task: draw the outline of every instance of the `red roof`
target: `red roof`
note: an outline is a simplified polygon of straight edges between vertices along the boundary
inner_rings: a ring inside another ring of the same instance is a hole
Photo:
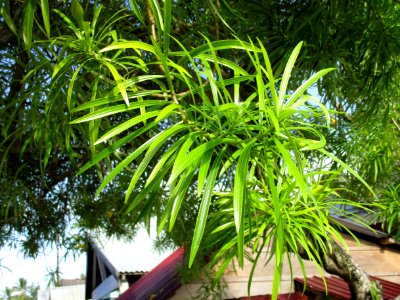
[[[329,277],[324,277],[327,285],[328,294],[333,297],[337,299],[346,300],[351,300],[351,295],[350,290],[348,284],[344,280],[340,278],[335,276]],[[379,281],[382,287],[382,294],[384,300],[390,300],[395,298],[400,295],[400,285],[374,276],[369,276],[373,279]],[[315,275],[314,277],[306,279],[306,290],[319,293],[326,293],[324,282],[322,278]],[[300,284],[300,288],[295,287],[298,291],[303,289],[304,283],[304,278],[294,278],[295,284]]]
[[[184,254],[183,246],[174,252],[167,258],[148,273],[142,277],[118,298],[118,300],[141,300],[156,296],[155,299],[160,300],[167,299],[181,284],[181,280],[179,274],[179,268],[182,263]]]
[[[308,297],[299,292],[297,292],[293,293],[279,294],[277,299],[280,300],[308,300]],[[241,297],[242,298],[228,299],[231,300],[271,300],[273,296],[269,295],[257,295],[259,296]]]

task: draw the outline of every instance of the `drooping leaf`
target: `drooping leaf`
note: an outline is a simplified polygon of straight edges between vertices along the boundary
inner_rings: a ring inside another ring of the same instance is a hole
[[[193,264],[194,260],[199,249],[208,217],[208,213],[211,201],[212,193],[214,189],[219,168],[224,154],[224,150],[220,151],[213,164],[211,168],[208,176],[207,181],[203,195],[200,205],[199,212],[196,221],[191,247],[189,261],[189,267]]]
[[[9,4],[10,0],[3,0],[0,5],[0,14],[4,19],[7,25],[14,34],[15,35],[17,36],[17,30],[14,22],[10,14],[10,6]]]
[[[28,51],[29,52],[31,48],[32,42],[33,21],[34,19],[35,7],[36,1],[34,0],[27,0],[25,3],[24,7],[23,22],[23,29],[22,27],[23,35],[23,39],[25,47]]]
[[[51,33],[50,19],[50,15],[49,6],[48,0],[41,0],[41,10],[43,21],[48,37],[50,37]]]
[[[236,230],[238,238],[238,261],[240,266],[243,267],[244,248],[244,239],[243,216],[243,210],[247,197],[246,195],[247,185],[248,165],[252,148],[254,143],[254,141],[248,143],[244,146],[243,150],[240,155],[237,163],[235,175],[234,180],[234,190],[233,199],[234,217]]]

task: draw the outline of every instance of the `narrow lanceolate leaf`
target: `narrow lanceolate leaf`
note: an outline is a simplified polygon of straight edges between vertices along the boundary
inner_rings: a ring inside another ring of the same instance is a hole
[[[148,0],[149,5],[150,3],[151,12],[154,18],[156,27],[159,35],[160,34],[161,35],[164,30],[164,24],[163,17],[161,11],[160,5],[158,0]]]
[[[100,52],[104,52],[119,49],[134,49],[147,51],[153,53],[155,53],[155,51],[154,47],[150,44],[138,41],[130,41],[128,42],[122,42],[110,45],[100,50]]]
[[[49,139],[46,141],[45,154],[44,160],[43,163],[45,169],[48,163],[48,159],[49,160],[52,148],[52,142],[49,137]]]
[[[204,232],[208,216],[208,213],[212,197],[212,193],[215,185],[217,176],[221,163],[224,151],[220,151],[211,168],[200,205],[199,211],[196,222],[191,248],[189,262],[189,268],[192,265],[199,248]]]
[[[112,74],[119,90],[127,106],[129,106],[130,105],[129,100],[126,89],[124,84],[124,80],[120,75],[116,68],[111,64],[107,62],[103,61],[103,62],[108,68]]]
[[[33,24],[35,9],[35,5],[36,1],[34,0],[27,0],[25,3],[24,9],[23,30],[23,39],[26,49],[29,51],[31,47],[32,41],[32,36]]]
[[[306,198],[310,193],[310,192],[306,183],[304,179],[304,177],[300,169],[296,165],[293,160],[289,151],[282,144],[278,139],[275,139],[275,143],[277,146],[281,154],[284,161],[287,165],[289,174],[290,174],[294,177],[302,195]]]
[[[180,149],[176,158],[177,161],[185,161],[189,151],[191,147],[196,140],[199,135],[199,133],[198,132],[194,132],[190,134],[189,134],[185,142]],[[177,164],[175,164],[172,170],[172,173],[175,173],[177,168],[180,166]]]
[[[50,18],[49,5],[48,0],[41,0],[41,10],[44,24],[47,35],[48,35],[49,38],[51,33],[50,22]]]
[[[98,163],[102,160],[109,156],[118,149],[138,136],[139,136],[156,125],[157,123],[152,122],[144,127],[142,127],[136,131],[120,139],[113,144],[108,147],[104,149],[83,166],[82,166],[77,174],[78,175],[80,175],[91,167]]]
[[[111,180],[112,180],[125,168],[135,159],[152,145],[152,144],[160,135],[165,134],[166,134],[165,131],[164,131],[153,137],[136,149],[127,157],[121,162],[108,174],[99,187],[96,193],[96,196],[98,196]],[[187,127],[185,125],[181,125],[184,127],[179,128],[182,130]]]
[[[75,54],[71,54],[61,60],[58,64],[56,64],[53,71],[52,78],[56,78],[55,77],[62,68],[66,65],[70,63],[74,62],[74,57],[77,55]]]
[[[247,177],[248,169],[248,164],[250,157],[252,146],[253,148],[254,141],[247,144],[240,155],[237,163],[234,181],[234,192],[233,199],[234,217],[235,225],[237,233],[238,253],[238,261],[240,266],[243,267],[244,245],[244,239],[243,216],[243,209],[246,198]]]
[[[166,162],[165,167],[160,170],[157,177],[142,189],[135,197],[131,202],[128,207],[126,211],[126,214],[130,212],[142,201],[151,193],[160,189],[161,183],[165,175],[168,171],[172,165],[173,161],[174,160],[170,160]]]
[[[208,0],[208,3],[211,9],[211,12],[215,15],[216,15],[219,20],[228,28],[234,33],[234,31],[225,20],[221,15],[219,12],[219,8],[215,5],[213,0]]]
[[[271,65],[270,60],[265,48],[260,40],[258,39],[259,44],[263,55],[265,67],[266,67],[266,74],[270,84],[270,90],[272,98],[273,103],[276,108],[278,105],[278,101],[277,94],[275,86],[275,80]]]
[[[131,103],[129,107],[124,104],[117,105],[100,109],[92,113],[90,113],[84,116],[70,122],[70,124],[75,124],[85,122],[118,113],[123,112],[124,112],[142,107],[161,105],[168,103],[169,102],[164,101],[154,100],[149,101],[137,102]]]
[[[145,186],[146,186],[155,179],[160,171],[164,166],[168,159],[174,154],[176,155],[177,149],[183,144],[187,137],[186,135],[182,137],[171,146],[164,154],[159,160],[155,166],[153,167],[151,172],[147,179]]]
[[[75,71],[72,76],[71,79],[70,83],[68,87],[67,94],[67,100],[66,98],[67,106],[68,110],[70,111],[73,109],[72,102],[72,98],[74,85],[79,73],[83,66],[83,64],[81,64]]]
[[[3,0],[0,5],[0,14],[4,19],[7,25],[13,33],[17,36],[17,30],[13,20],[10,14],[10,9],[9,2],[12,0]]]
[[[174,103],[171,104],[162,109],[162,111],[161,111],[156,119],[156,122],[159,122],[167,117],[172,114],[179,113],[175,110],[181,109],[182,107],[181,105]]]
[[[97,98],[97,99],[83,104],[77,107],[72,110],[73,113],[95,107],[98,107],[114,103],[123,101],[122,97],[118,95],[113,95],[111,96],[107,96],[103,98]],[[130,93],[128,95],[130,99],[134,99],[159,93],[162,91],[158,90],[149,90],[147,91],[141,91]],[[140,106],[144,105],[146,106],[159,105],[163,103],[168,105],[169,101],[157,100],[147,100],[144,102],[138,104],[132,103],[129,105],[135,107],[136,104]]]
[[[351,174],[355,177],[362,183],[364,184],[364,185],[371,193],[375,198],[377,197],[375,193],[369,184],[355,171],[352,168],[337,157],[329,152],[322,148],[318,148],[320,149],[316,149],[319,151],[330,158],[335,161],[345,169]]]
[[[282,262],[278,264],[276,263],[275,262],[274,269],[273,283],[272,292],[272,298],[273,300],[277,300],[278,298],[279,291],[282,275],[283,264]]]
[[[136,170],[133,176],[125,195],[125,201],[127,201],[135,187],[138,180],[145,170],[152,159],[159,149],[165,142],[167,140],[178,133],[186,129],[187,129],[187,125],[183,124],[177,124],[158,134],[155,138],[153,138],[148,150],[144,158],[139,165]]]
[[[217,138],[217,139],[211,141],[203,144],[199,146],[193,150],[185,157],[179,160],[175,160],[174,167],[174,171],[172,172],[168,181],[168,184],[171,184],[186,168],[194,162],[197,161],[203,157],[204,153],[210,149],[211,149],[220,144],[228,143],[233,142],[237,142],[236,140],[230,139]]]
[[[170,41],[171,17],[172,17],[172,15],[171,11],[172,5],[171,0],[165,0],[164,3],[164,53],[168,53]]]
[[[142,24],[144,24],[144,22],[143,18],[141,14],[141,12],[137,3],[138,2],[134,0],[130,0],[130,4],[133,11],[135,15]]]
[[[207,176],[212,157],[213,149],[209,149],[204,155],[200,163],[200,165],[198,177],[197,191],[198,197],[201,195]]]
[[[251,44],[242,41],[236,40],[218,40],[220,41],[215,41],[211,42],[211,46],[213,49],[215,51],[227,49],[239,49],[244,50],[255,51],[259,52],[260,50],[256,48],[253,48]],[[183,57],[179,62],[178,64],[182,65],[184,61],[185,61],[190,57],[195,57],[203,53],[207,53],[211,50],[209,45],[208,44],[204,44],[204,45],[198,47],[194,49],[189,52],[189,56],[185,51],[179,52],[174,52],[174,55],[180,56],[184,56]]]
[[[273,299],[276,299],[279,289],[281,278],[282,267],[283,263],[282,259],[284,254],[284,234],[282,220],[281,211],[281,207],[282,203],[279,196],[280,190],[275,181],[274,172],[271,165],[267,167],[268,180],[269,188],[271,193],[273,208],[273,216],[275,224],[275,229],[274,242],[272,248],[272,252],[275,256],[274,274],[273,285],[273,291],[272,295]]]
[[[278,112],[280,111],[282,106],[283,106],[285,95],[286,97],[286,92],[291,73],[294,66],[294,64],[300,51],[302,45],[301,41],[295,48],[292,52],[290,57],[286,65],[281,82],[280,86],[279,95],[278,105],[277,108]]]
[[[173,194],[171,196],[170,200],[172,204],[172,207],[170,215],[169,231],[172,230],[175,223],[182,203],[186,195],[190,185],[193,183],[193,179],[197,166],[195,164],[188,167],[181,177],[178,183],[174,188]]]
[[[296,101],[298,101],[298,98],[303,95],[304,92],[315,83],[322,77],[328,73],[332,71],[336,70],[336,68],[330,68],[319,71],[311,77],[298,88],[296,90],[290,97],[287,101],[287,102],[286,106],[290,107],[293,106]]]
[[[117,135],[135,125],[139,123],[149,119],[155,117],[160,113],[157,109],[156,111],[152,111],[138,116],[126,121],[110,130],[105,134],[98,140],[95,142],[95,146],[96,145],[105,141]]]

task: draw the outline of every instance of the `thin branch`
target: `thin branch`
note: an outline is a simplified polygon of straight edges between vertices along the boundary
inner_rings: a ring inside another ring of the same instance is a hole
[[[151,9],[150,2],[150,0],[146,0],[146,8],[149,21],[151,29],[151,34],[154,40],[157,41],[158,41],[158,39],[156,29],[155,19],[153,13]]]

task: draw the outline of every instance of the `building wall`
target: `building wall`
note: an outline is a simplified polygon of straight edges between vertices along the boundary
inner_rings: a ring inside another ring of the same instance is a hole
[[[84,283],[79,285],[73,285],[60,287],[52,288],[48,290],[40,291],[38,293],[38,300],[84,300],[85,298],[85,287]]]
[[[347,235],[343,235],[349,248],[350,253],[355,260],[368,274],[377,276],[393,282],[400,283],[400,252],[361,239],[359,244]],[[226,271],[224,276],[224,280],[228,285],[225,291],[224,299],[234,298],[247,296],[247,286],[248,278],[252,266],[250,262],[246,261],[243,270],[239,269],[236,263],[236,268],[229,266]],[[261,256],[254,273],[251,290],[251,295],[260,295],[271,294],[272,290],[273,274],[273,257],[268,265],[264,266],[268,255],[266,248],[264,252]],[[201,285],[200,282],[182,286],[171,299],[178,300],[191,299]],[[282,279],[280,293],[287,293],[294,290],[293,281],[291,277],[289,265],[285,262],[282,274]],[[306,268],[307,276],[320,275],[320,270],[312,263],[308,261],[303,261]],[[292,261],[293,273],[293,277],[302,277],[301,268],[296,258],[293,257]]]

